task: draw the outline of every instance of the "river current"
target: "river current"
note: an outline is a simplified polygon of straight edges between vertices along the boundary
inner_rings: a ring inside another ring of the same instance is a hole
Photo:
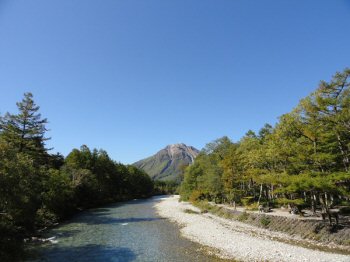
[[[38,257],[35,261],[50,261],[59,262],[67,261],[71,262],[76,261],[90,261],[117,262],[140,261],[218,261],[218,260],[206,254],[201,246],[181,237],[178,226],[158,216],[153,206],[158,201],[160,201],[160,197],[155,197],[145,200],[135,200],[111,205],[82,212],[67,222],[47,232],[46,237],[51,239],[51,243],[44,244],[36,248],[36,252]]]

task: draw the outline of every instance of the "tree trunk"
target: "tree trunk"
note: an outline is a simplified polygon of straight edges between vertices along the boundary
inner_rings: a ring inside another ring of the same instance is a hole
[[[316,196],[314,192],[312,192],[311,195],[311,206],[313,214],[317,213],[316,212]]]
[[[258,207],[260,205],[260,201],[262,196],[263,188],[263,184],[260,184],[260,190],[258,202]]]

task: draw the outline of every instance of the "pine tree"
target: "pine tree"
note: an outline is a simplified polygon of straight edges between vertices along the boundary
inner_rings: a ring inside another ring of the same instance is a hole
[[[47,157],[47,149],[45,147],[45,143],[49,138],[45,137],[47,118],[42,118],[40,113],[38,113],[40,107],[36,105],[33,99],[33,95],[30,93],[25,93],[22,101],[17,103],[19,114],[14,114],[6,113],[5,116],[0,118],[0,125],[1,137],[5,143],[6,143],[13,149],[20,153],[24,153],[29,155],[40,163],[43,163]]]

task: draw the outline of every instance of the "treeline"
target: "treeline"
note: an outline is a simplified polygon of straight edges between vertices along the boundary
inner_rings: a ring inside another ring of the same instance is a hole
[[[237,142],[232,142],[226,137],[216,140],[205,147],[192,165],[187,168],[181,188],[181,199],[194,201],[203,199],[212,201],[242,204],[251,208],[256,208],[260,205],[278,206],[287,204],[299,208],[310,208],[315,212],[317,208],[322,208],[324,212],[328,212],[335,204],[349,206],[350,188],[349,154],[350,146],[350,68],[336,74],[329,83],[322,81],[316,91],[300,101],[296,108],[289,113],[281,116],[278,123],[273,127],[267,123],[257,134],[251,130]]]
[[[17,104],[19,112],[15,114],[7,113],[0,118],[0,261],[12,261],[21,259],[23,255],[23,240],[36,234],[38,229],[42,229],[70,216],[79,210],[103,204],[127,199],[147,197],[152,193],[153,183],[147,174],[132,166],[127,166],[113,161],[104,150],[90,150],[87,146],[83,146],[79,149],[75,149],[65,158],[59,154],[50,154],[44,143],[48,140],[45,136],[47,120],[41,117],[38,107],[33,100],[32,94],[26,93],[23,100]]]
[[[154,195],[169,195],[178,194],[180,184],[181,183],[175,180],[164,180],[166,181],[159,180],[155,180],[154,183]]]

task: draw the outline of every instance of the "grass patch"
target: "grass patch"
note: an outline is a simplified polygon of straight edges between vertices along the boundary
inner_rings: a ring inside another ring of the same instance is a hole
[[[184,213],[191,214],[199,214],[199,212],[189,209],[185,209],[184,212]]]
[[[346,245],[350,246],[350,240],[345,240],[344,239],[343,244]]]
[[[238,221],[243,222],[247,220],[248,220],[249,216],[250,215],[246,212],[244,212],[238,216],[237,219]]]
[[[271,222],[271,218],[267,217],[263,216],[265,217],[263,217],[260,219],[260,223],[263,227],[267,228],[268,226]]]

